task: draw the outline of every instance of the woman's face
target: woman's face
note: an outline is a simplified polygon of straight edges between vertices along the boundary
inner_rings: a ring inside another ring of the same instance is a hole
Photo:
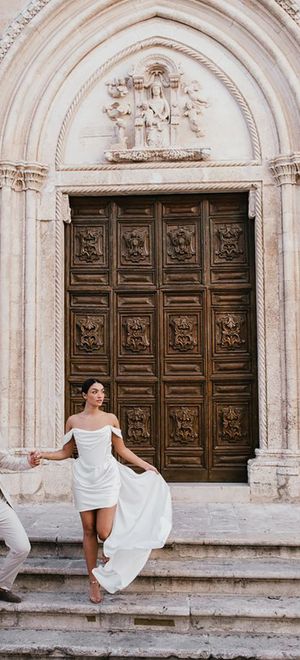
[[[104,388],[102,384],[100,383],[93,383],[95,384],[91,385],[88,391],[84,396],[85,401],[91,405],[93,407],[99,407],[102,405],[104,398]]]

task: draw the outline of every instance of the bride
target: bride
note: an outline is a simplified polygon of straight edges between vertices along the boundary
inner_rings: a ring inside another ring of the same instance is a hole
[[[99,410],[104,400],[104,386],[95,378],[90,378],[83,383],[81,390],[85,403],[84,411],[69,417],[66,423],[66,432],[63,449],[52,452],[38,452],[37,457],[49,460],[63,460],[78,452],[78,458],[73,464],[73,491],[75,506],[80,513],[83,530],[83,546],[90,583],[90,600],[95,603],[101,602],[101,585],[108,591],[112,593],[127,586],[138,574],[146,562],[152,549],[163,546],[171,530],[171,502],[169,488],[154,466],[140,458],[125,446],[118,420],[114,414]],[[142,474],[137,474],[132,470],[118,462],[112,455],[112,447],[123,460],[145,470]],[[102,565],[97,566],[98,544],[98,536],[103,542],[103,556]]]

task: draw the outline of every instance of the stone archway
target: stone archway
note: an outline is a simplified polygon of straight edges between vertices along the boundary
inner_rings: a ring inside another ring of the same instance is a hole
[[[299,367],[294,358],[299,322],[297,307],[296,256],[290,237],[295,235],[295,186],[299,165],[297,135],[298,118],[295,100],[298,92],[293,69],[288,60],[293,61],[291,44],[274,41],[273,26],[283,19],[290,34],[295,31],[295,21],[273,3],[256,3],[247,13],[219,0],[200,3],[195,12],[188,0],[175,9],[167,0],[157,7],[146,1],[133,18],[119,3],[74,2],[71,9],[58,0],[51,0],[32,18],[40,29],[32,34],[25,24],[21,38],[7,52],[2,65],[9,75],[3,98],[2,171],[2,204],[5,209],[2,269],[10,274],[10,287],[2,292],[2,302],[7,305],[14,295],[15,285],[24,281],[24,296],[20,295],[10,316],[2,320],[2,353],[5,357],[2,384],[9,364],[10,384],[1,402],[3,426],[11,428],[11,445],[17,445],[21,429],[24,434],[24,447],[38,441],[46,417],[51,445],[60,442],[63,418],[62,322],[63,220],[68,220],[67,194],[121,194],[125,193],[251,190],[251,215],[256,215],[256,253],[258,308],[260,451],[250,469],[250,479],[253,496],[275,498],[282,480],[287,497],[298,496],[299,486],[298,405]],[[98,155],[95,125],[89,121],[95,110],[93,94],[97,94],[97,84],[105,85],[104,74],[99,79],[99,66],[113,76],[125,48],[134,57],[138,21],[141,48],[170,48],[194,62],[210,73],[206,79],[212,102],[206,132],[216,144],[210,161],[179,164],[174,162],[150,163],[134,166],[109,164]],[[236,114],[236,124],[225,129],[226,117],[219,114],[215,91],[220,89],[223,109],[229,105]],[[11,392],[16,385],[20,391],[20,401],[15,424],[11,424]],[[25,257],[22,263],[23,233],[19,230],[24,213],[25,217]],[[29,75],[35,81],[30,98],[27,92]],[[276,73],[271,61],[266,65],[266,54],[277,61]],[[277,188],[269,166],[269,159],[281,189]],[[226,28],[228,17],[233,21],[230,34]],[[24,313],[22,328],[15,321]],[[22,364],[22,379],[18,378],[19,364]],[[74,158],[74,138],[79,158]],[[264,13],[263,4],[269,5],[269,14]],[[45,356],[51,355],[50,370]],[[279,286],[284,292],[283,298],[278,295]],[[114,45],[118,34],[118,53]],[[91,125],[84,124],[85,114]],[[277,246],[282,239],[282,251]]]

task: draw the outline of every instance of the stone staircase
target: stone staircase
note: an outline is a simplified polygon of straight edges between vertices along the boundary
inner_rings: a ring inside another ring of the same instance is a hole
[[[276,544],[260,540],[244,543],[225,537],[225,541],[207,538],[190,542],[174,537],[164,549],[153,552],[141,575],[123,593],[113,595],[105,594],[102,605],[94,605],[88,601],[86,571],[79,539],[66,541],[61,534],[60,539],[35,539],[32,544],[32,551],[17,579],[16,587],[24,594],[24,600],[19,604],[0,603],[0,659],[41,658],[96,658],[125,659],[190,658],[223,659],[300,660],[300,547],[291,542]]]

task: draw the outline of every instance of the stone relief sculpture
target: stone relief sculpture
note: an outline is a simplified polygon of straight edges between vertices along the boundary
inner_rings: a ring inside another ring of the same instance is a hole
[[[202,114],[208,104],[202,95],[200,83],[194,79],[191,83],[184,82],[182,72],[176,64],[164,55],[156,58],[149,57],[138,63],[127,77],[116,78],[106,83],[108,93],[115,101],[105,106],[104,110],[115,125],[117,140],[105,154],[107,160],[115,162],[161,160],[201,160],[208,157],[210,149],[196,145],[191,147],[185,144],[186,124],[184,117],[188,117],[188,129],[195,134],[196,140],[204,136],[202,125]]]
[[[188,117],[190,125],[191,130],[195,132],[197,137],[202,137],[205,135],[201,127],[202,123],[202,119],[203,109],[207,107],[208,105],[207,101],[202,98],[200,91],[200,83],[194,79],[190,84],[185,87],[184,90],[185,94],[187,94],[188,98],[185,103],[184,108],[184,115]]]
[[[131,109],[129,103],[123,103],[115,102],[110,105],[105,107],[104,110],[115,124],[117,136],[117,142],[113,146],[113,148],[120,148],[127,149],[126,124],[126,116],[131,114]]]
[[[159,80],[153,82],[150,89],[150,99],[148,103],[144,103],[142,107],[142,117],[144,118],[145,128],[145,142],[148,147],[158,147],[169,146],[169,132],[170,110],[169,104],[164,95],[162,86]]]

